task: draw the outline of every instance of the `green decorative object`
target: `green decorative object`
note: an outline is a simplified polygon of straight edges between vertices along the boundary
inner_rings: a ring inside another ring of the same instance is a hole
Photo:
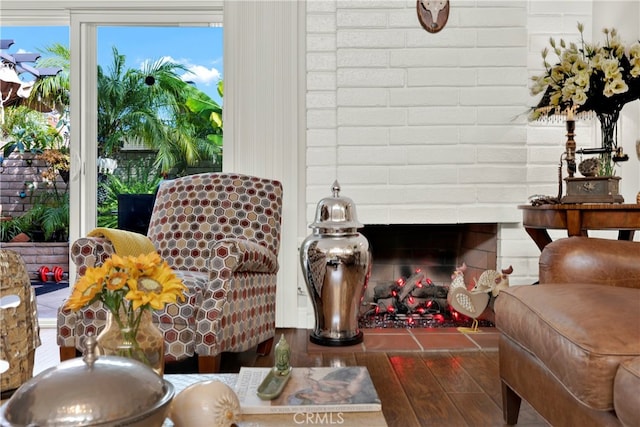
[[[292,369],[290,365],[290,359],[291,351],[290,346],[282,334],[280,339],[275,348],[275,357],[276,363],[261,383],[257,390],[258,397],[263,400],[272,400],[278,397],[284,389],[291,376]]]
[[[290,363],[290,359],[291,351],[290,346],[284,337],[284,334],[282,334],[280,339],[275,348],[275,358],[276,362],[275,369],[278,374],[284,375],[289,373],[291,369]]]

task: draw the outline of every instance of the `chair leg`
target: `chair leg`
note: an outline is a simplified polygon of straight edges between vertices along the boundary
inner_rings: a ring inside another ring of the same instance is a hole
[[[77,357],[77,352],[75,347],[68,347],[60,346],[59,348],[59,352],[60,360],[61,362]]]
[[[274,338],[275,337],[272,337],[258,344],[257,348],[256,353],[261,356],[266,356],[270,354],[273,346]]]
[[[501,382],[502,388],[502,395],[503,415],[505,422],[509,425],[513,425],[517,424],[521,402],[521,397],[516,393],[503,381]]]
[[[220,371],[221,357],[221,353],[216,356],[198,356],[198,373],[217,373]]]

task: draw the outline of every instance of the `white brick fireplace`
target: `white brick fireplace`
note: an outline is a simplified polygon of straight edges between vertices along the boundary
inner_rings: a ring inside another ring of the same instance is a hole
[[[497,223],[497,267],[513,266],[512,284],[532,283],[536,279],[538,250],[521,227],[521,212],[516,208],[534,194],[556,195],[558,191],[558,161],[564,149],[565,133],[563,124],[527,124],[526,111],[535,101],[529,94],[529,77],[542,67],[540,52],[551,36],[575,39],[577,21],[587,26],[587,37],[599,38],[601,26],[617,26],[630,40],[639,36],[637,2],[605,2],[617,12],[617,18],[603,23],[594,14],[599,2],[583,1],[452,1],[448,23],[442,31],[433,35],[423,30],[416,17],[416,0],[392,0],[384,1],[309,1],[306,6],[306,106],[307,110],[306,179],[307,224],[312,221],[317,201],[328,195],[331,182],[337,177],[342,187],[342,194],[355,200],[360,221],[366,224],[434,224]],[[634,200],[640,183],[636,156],[619,171],[628,185],[624,199]],[[628,133],[624,143],[631,154],[638,135],[638,107],[629,105],[629,115],[621,124]],[[584,145],[591,144],[595,134],[592,123],[579,123],[577,140]]]

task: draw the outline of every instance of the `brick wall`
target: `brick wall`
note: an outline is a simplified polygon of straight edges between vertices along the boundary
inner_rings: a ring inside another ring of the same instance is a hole
[[[35,155],[28,153],[21,154],[17,152],[13,152],[8,158],[4,159],[0,168],[0,204],[2,207],[2,215],[7,215],[15,217],[19,216],[28,211],[37,197],[38,192],[47,191],[47,186],[40,174],[48,168],[44,161],[37,159]],[[66,184],[58,177],[57,187],[61,191],[66,188]],[[28,184],[35,183],[37,187],[32,196]]]
[[[0,245],[0,249],[10,250],[14,251],[21,255],[26,265],[28,271],[31,278],[34,278],[36,273],[41,266],[46,266],[51,270],[56,266],[62,267],[63,271],[69,273],[69,245],[65,242],[48,243],[42,242],[33,243],[29,242],[25,243],[6,243],[2,242]]]
[[[333,178],[337,178],[347,194],[357,202],[360,217],[366,223],[456,223],[497,220],[515,222],[520,218],[511,208],[526,198],[526,119],[517,113],[526,111],[529,99],[527,87],[527,10],[525,2],[455,2],[446,29],[436,35],[424,31],[417,21],[414,1],[312,1],[307,4],[307,126],[307,190],[312,202],[324,196]]]
[[[415,0],[348,1],[312,0],[307,2],[307,76],[307,148],[306,152],[307,220],[312,222],[317,201],[327,196],[333,179],[339,179],[343,195],[352,198],[357,205],[359,220],[366,224],[406,224],[497,223],[498,267],[514,266],[513,283],[531,283],[537,276],[538,250],[521,227],[521,212],[516,208],[534,194],[557,194],[557,166],[565,139],[562,125],[527,125],[526,111],[534,101],[528,90],[529,77],[541,67],[540,51],[550,37],[575,36],[576,21],[591,23],[592,1],[476,0],[452,2],[447,27],[436,35],[424,31],[417,20]],[[590,137],[591,127],[579,126],[580,135]]]

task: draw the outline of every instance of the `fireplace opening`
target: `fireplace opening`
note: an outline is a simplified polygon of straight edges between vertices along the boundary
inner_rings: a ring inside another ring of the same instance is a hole
[[[447,297],[452,280],[452,276],[456,269],[464,264],[464,284],[467,289],[471,288],[485,270],[496,270],[497,256],[497,223],[475,223],[471,224],[414,224],[368,225],[359,230],[369,241],[373,260],[371,274],[362,299],[359,321],[359,328],[424,327],[469,326],[474,320],[457,311],[447,303]],[[488,306],[484,313],[477,318],[481,326],[493,326],[492,308]]]

